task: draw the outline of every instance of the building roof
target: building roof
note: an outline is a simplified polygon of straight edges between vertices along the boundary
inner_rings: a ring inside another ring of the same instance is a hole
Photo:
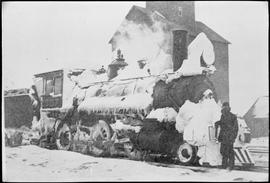
[[[128,13],[125,17],[126,20],[134,21],[135,23],[139,22],[140,23],[144,22],[146,24],[150,26],[154,23],[152,19],[152,17],[154,17],[160,21],[161,21],[167,25],[170,30],[178,29],[191,31],[184,25],[179,25],[166,19],[162,14],[156,11],[152,11],[145,8],[134,5],[133,5],[129,12]],[[109,43],[111,43],[114,37],[118,35],[119,33],[119,31],[117,29],[116,31],[112,37],[109,41]],[[194,35],[197,33],[193,32],[192,35]]]
[[[139,6],[133,5],[130,11],[133,9],[137,9],[148,15],[151,15],[152,11],[148,10],[145,8]]]
[[[250,117],[259,119],[264,118],[268,118],[269,120],[269,96],[261,96],[263,97],[259,97],[255,102],[244,116],[244,118],[248,118]]]
[[[213,30],[201,22],[200,21],[196,21],[196,27],[197,31],[195,32],[194,32],[187,27],[183,25],[180,25],[170,21],[164,17],[161,13],[156,11],[152,11],[142,7],[134,5],[130,10],[126,16],[125,18],[128,20],[132,20],[136,22],[136,20],[145,21],[143,22],[149,25],[153,24],[152,18],[154,15],[154,17],[168,25],[169,29],[172,30],[178,29],[183,30],[188,30],[189,34],[193,36],[197,36],[199,33],[203,32],[207,35],[210,40],[224,43],[229,44],[231,43],[218,34]],[[112,37],[109,41],[110,45],[114,37],[118,34],[119,34],[119,31],[116,31]]]
[[[4,91],[4,97],[10,97],[15,96],[28,95],[29,91],[29,89],[27,88],[21,88],[17,89],[12,89]]]

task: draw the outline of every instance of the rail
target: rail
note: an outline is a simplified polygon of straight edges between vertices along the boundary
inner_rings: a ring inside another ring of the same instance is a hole
[[[269,153],[269,147],[265,146],[247,146],[247,148],[250,152],[255,153]]]

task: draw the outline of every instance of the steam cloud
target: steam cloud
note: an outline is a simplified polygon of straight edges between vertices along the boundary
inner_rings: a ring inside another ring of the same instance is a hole
[[[146,60],[147,64],[146,68],[150,68],[151,74],[159,74],[168,69],[172,69],[173,65],[171,55],[169,54],[170,50],[170,35],[167,29],[166,24],[160,21],[153,20],[154,22],[152,26],[149,26],[145,24],[136,24],[134,21],[124,20],[120,27],[118,31],[119,32],[114,38],[116,44],[115,51],[119,49],[121,50],[123,54],[126,61],[129,65],[125,70],[130,71],[135,74],[139,69],[137,61],[140,60]],[[130,73],[129,71],[125,73]]]

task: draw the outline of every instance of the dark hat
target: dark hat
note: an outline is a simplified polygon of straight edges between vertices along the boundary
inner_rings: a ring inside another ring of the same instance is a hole
[[[229,102],[224,102],[222,106],[223,107],[230,107]]]

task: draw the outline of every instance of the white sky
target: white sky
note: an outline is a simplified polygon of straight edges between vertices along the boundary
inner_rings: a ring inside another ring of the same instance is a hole
[[[4,88],[16,88],[29,87],[32,83],[32,76],[37,73],[50,70],[66,67],[78,67],[99,68],[102,64],[106,65],[110,63],[112,58],[111,49],[108,42],[115,31],[123,20],[125,16],[133,5],[137,5],[145,7],[145,2],[34,2],[4,2],[2,8],[2,28],[3,82]],[[245,113],[258,97],[264,95],[268,95],[268,8],[267,2],[209,2],[204,1],[200,2],[195,2],[196,10],[196,19],[203,22],[233,44],[229,45],[230,75],[230,99],[233,112],[241,114]]]

